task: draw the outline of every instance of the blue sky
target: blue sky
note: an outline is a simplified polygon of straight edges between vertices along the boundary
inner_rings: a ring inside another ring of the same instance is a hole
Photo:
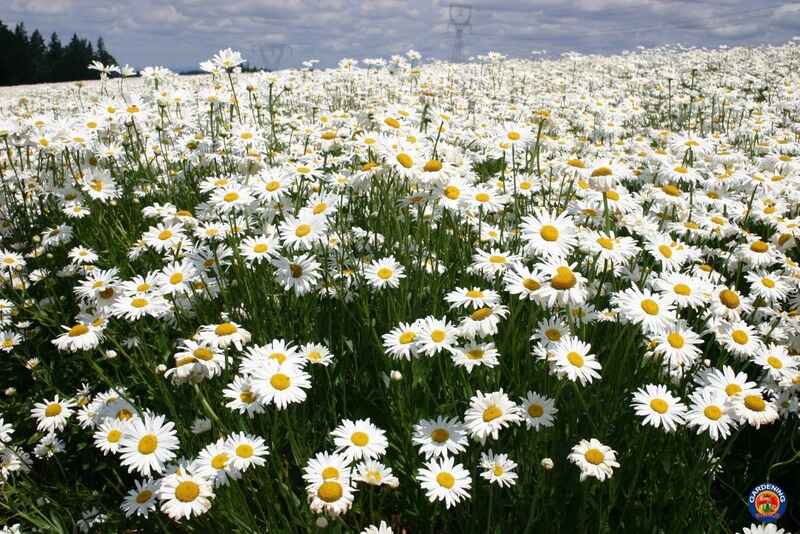
[[[151,0],[0,0],[0,19],[9,26],[23,20],[29,30],[37,27],[46,35],[56,30],[64,41],[74,32],[94,39],[101,34],[118,61],[136,66],[161,65],[177,69],[192,68],[221,48],[230,47],[242,51],[245,57],[258,66],[297,67],[304,59],[319,59],[322,66],[333,66],[341,57],[385,57],[414,48],[427,57],[448,58],[454,34],[449,26],[449,0],[181,0],[166,2]],[[531,51],[545,49],[554,54],[570,50],[586,53],[612,53],[636,47],[675,43],[697,46],[780,44],[800,34],[800,1],[753,0],[473,0],[471,25],[465,32],[465,55],[469,56],[493,50],[515,57],[531,57]]]

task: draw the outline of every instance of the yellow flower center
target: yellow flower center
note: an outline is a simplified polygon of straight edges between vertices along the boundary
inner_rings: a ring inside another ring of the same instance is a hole
[[[597,465],[601,464],[604,460],[604,454],[599,450],[595,448],[589,448],[584,454],[586,461],[593,465]]]
[[[783,362],[778,357],[770,355],[767,359],[767,363],[772,367],[776,369],[780,369],[783,368]]]
[[[288,388],[290,385],[291,379],[286,375],[281,373],[277,373],[270,378],[270,383],[273,388],[282,391]]]
[[[158,235],[158,239],[162,241],[163,241],[167,240],[171,238],[173,234],[170,230],[162,230]]]
[[[583,356],[578,353],[574,351],[570,351],[566,357],[569,363],[574,366],[579,368],[583,366],[585,361]]]
[[[761,240],[757,240],[750,245],[750,250],[757,253],[764,253],[768,251],[768,244]]]
[[[89,332],[89,327],[84,324],[77,324],[71,328],[68,332],[68,337],[77,337],[85,334]]]
[[[47,417],[54,417],[59,415],[62,411],[62,406],[58,403],[50,403],[46,408],[44,414]]]
[[[438,343],[442,342],[445,338],[446,337],[446,333],[442,330],[437,329],[431,332],[431,338],[434,342]]]
[[[562,266],[557,268],[556,275],[552,277],[551,282],[552,287],[558,290],[567,290],[572,288],[577,284],[577,279],[570,268]]]
[[[523,286],[528,290],[530,291],[534,291],[538,290],[541,286],[541,284],[537,281],[533,279],[529,278],[525,278],[522,282]]]
[[[521,134],[515,131],[509,131],[507,135],[508,139],[512,141],[517,141],[521,138]]]
[[[178,272],[171,275],[169,279],[170,284],[175,285],[180,284],[184,279],[184,277],[182,273]]]
[[[241,443],[243,444],[238,445],[235,450],[235,454],[240,458],[245,459],[250,458],[254,454],[254,450],[251,445],[246,443]]]
[[[611,168],[604,166],[596,169],[592,171],[591,176],[592,177],[602,177],[609,176],[613,175],[613,172]]]
[[[311,231],[311,226],[307,224],[301,224],[296,228],[295,233],[295,235],[300,238],[304,237],[310,233]]]
[[[483,422],[490,422],[502,416],[502,412],[500,408],[495,405],[491,405],[483,411]]]
[[[485,353],[483,350],[479,349],[472,349],[474,350],[467,351],[466,354],[467,358],[471,360],[478,360],[482,359]]]
[[[229,455],[223,452],[214,456],[211,461],[211,466],[217,470],[221,470],[225,468],[229,459]]]
[[[190,480],[185,480],[178,484],[175,490],[175,497],[180,501],[186,503],[194,501],[198,496],[200,492],[200,488],[198,484]]]
[[[731,337],[733,341],[740,345],[744,345],[747,344],[749,337],[745,331],[739,329],[732,331]]]
[[[708,405],[704,410],[704,414],[706,418],[716,421],[722,416],[722,410],[718,406],[714,405]]]
[[[528,408],[527,412],[531,417],[536,418],[541,417],[544,413],[544,408],[540,404],[532,403]]]
[[[766,404],[764,400],[758,395],[749,395],[745,397],[744,402],[745,406],[752,411],[761,412],[765,410]]]
[[[444,194],[448,199],[453,200],[457,200],[460,196],[461,193],[459,188],[453,185],[449,185],[444,189]]]
[[[473,312],[469,317],[474,321],[481,321],[487,318],[493,314],[491,308],[483,307]]]
[[[376,273],[379,278],[383,280],[387,280],[392,277],[393,271],[393,270],[387,267],[381,267]]]
[[[657,315],[660,309],[658,303],[651,299],[647,298],[641,301],[640,306],[642,310],[649,315]]]
[[[437,172],[442,169],[443,165],[441,161],[432,159],[427,161],[422,169],[427,172]]]
[[[686,296],[690,295],[691,294],[691,290],[689,286],[680,282],[673,287],[674,292],[679,295]]]
[[[449,433],[446,429],[442,428],[436,428],[431,433],[431,438],[434,442],[438,443],[442,443],[446,442],[449,438]]]
[[[728,396],[732,396],[737,394],[741,392],[742,390],[741,386],[735,383],[730,383],[725,387],[725,391]]]
[[[239,199],[239,194],[236,192],[231,191],[231,192],[226,193],[222,199],[226,202],[233,202]]]
[[[668,259],[672,256],[673,252],[671,247],[665,244],[661,244],[663,245],[659,245],[658,249],[659,251],[662,255],[663,256]]]
[[[607,250],[613,250],[614,246],[614,242],[612,239],[605,237],[601,237],[596,240],[596,241],[600,246]]]
[[[330,503],[338,501],[343,496],[343,490],[341,485],[339,482],[332,480],[328,480],[321,484],[317,491],[317,496],[325,502]]]
[[[110,443],[115,443],[119,442],[122,436],[122,434],[119,430],[115,429],[113,429],[108,432],[107,437],[107,441]]]
[[[413,167],[413,160],[411,156],[407,153],[401,152],[396,156],[397,162],[403,167],[407,169]]]
[[[666,194],[670,196],[677,197],[681,195],[681,191],[677,186],[670,184],[668,184],[662,187],[662,191]]]
[[[441,472],[437,475],[436,480],[439,485],[447,489],[451,489],[455,483],[455,478],[449,473],[445,472]]]
[[[736,309],[740,304],[740,299],[736,293],[728,289],[724,289],[724,290],[720,292],[719,297],[721,303],[730,309]]]
[[[157,448],[158,444],[158,440],[156,435],[152,434],[146,434],[140,438],[138,445],[138,450],[140,454],[148,455],[154,452]]]
[[[369,438],[367,434],[363,432],[358,431],[351,434],[351,440],[353,444],[359,447],[363,447],[367,445],[369,441]]]
[[[131,305],[136,308],[142,308],[146,306],[147,306],[148,302],[145,298],[135,298],[131,301]]]
[[[150,490],[144,490],[140,492],[136,495],[135,501],[139,504],[143,504],[147,502],[151,498],[153,494]]]
[[[683,347],[685,342],[684,338],[679,332],[673,332],[667,335],[667,340],[670,345],[675,349],[679,349]]]
[[[654,399],[650,401],[650,407],[656,412],[660,414],[665,414],[668,410],[668,406],[667,402],[662,399]]]
[[[481,192],[477,194],[476,193],[475,198],[476,200],[483,203],[488,202],[490,198],[488,194],[484,192]]]
[[[416,336],[417,335],[413,332],[403,332],[399,337],[399,342],[402,344],[407,344],[411,343],[415,340]]]
[[[543,225],[541,228],[539,233],[543,240],[550,242],[556,241],[559,237],[559,233],[558,229],[554,226],[550,225]]]
[[[216,326],[215,331],[216,336],[227,336],[232,334],[237,331],[237,327],[232,323],[226,322],[227,323],[222,323]]]
[[[766,287],[771,289],[775,287],[775,283],[772,279],[765,277],[761,279],[762,284]]]

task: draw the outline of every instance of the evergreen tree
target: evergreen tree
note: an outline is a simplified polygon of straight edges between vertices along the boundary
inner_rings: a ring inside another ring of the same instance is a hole
[[[98,38],[96,47],[87,39],[74,34],[65,47],[56,33],[52,34],[47,45],[40,31],[36,30],[29,36],[23,23],[18,23],[12,31],[0,20],[0,48],[4,53],[0,54],[0,85],[95,79],[99,77],[98,73],[87,68],[93,60],[98,60],[107,65],[116,64],[116,60],[108,51],[102,38]]]

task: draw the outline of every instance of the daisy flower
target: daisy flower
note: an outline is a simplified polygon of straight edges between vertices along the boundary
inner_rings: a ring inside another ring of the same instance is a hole
[[[501,390],[486,394],[478,390],[470,400],[470,405],[465,414],[464,421],[471,437],[484,444],[487,438],[498,439],[499,431],[510,425],[521,421],[523,417],[519,414],[520,408]]]
[[[69,352],[77,352],[83,350],[90,350],[96,348],[104,338],[102,329],[96,327],[92,324],[77,323],[72,326],[62,326],[66,331],[56,338],[51,341],[60,351]]]
[[[456,366],[464,367],[469,374],[477,366],[484,366],[492,368],[499,364],[498,357],[499,353],[496,348],[494,343],[490,342],[486,343],[469,343],[463,346],[454,347],[451,357]]]
[[[483,307],[474,311],[469,315],[463,318],[458,327],[458,335],[465,338],[472,339],[476,337],[488,337],[497,334],[500,321],[506,318],[509,313],[509,308],[501,304],[493,307]]]
[[[404,273],[404,267],[397,262],[392,256],[374,261],[366,267],[364,272],[367,282],[373,287],[380,289],[387,287],[398,288],[400,280],[406,277]]]
[[[52,433],[59,432],[64,429],[68,420],[72,415],[75,404],[72,400],[62,399],[56,394],[53,400],[35,403],[30,415],[37,421],[37,429],[41,432]]]
[[[385,454],[388,444],[384,431],[373,424],[369,419],[352,421],[346,418],[331,434],[334,439],[334,443],[338,448],[338,452],[342,453],[349,462],[362,459],[370,460],[379,458]]]
[[[202,515],[210,509],[214,494],[210,483],[206,478],[185,472],[181,474],[177,472],[162,478],[158,494],[161,504],[161,510],[174,520],[187,519],[193,516]]]
[[[520,399],[520,406],[523,411],[523,420],[529,429],[539,430],[542,427],[546,428],[554,426],[555,415],[559,412],[555,405],[555,400],[534,392],[529,391],[526,396]]]
[[[362,530],[360,534],[393,534],[394,531],[392,529],[385,521],[381,521],[379,525],[370,525],[363,530]],[[782,534],[781,532],[777,534]]]
[[[331,480],[346,482],[350,481],[352,468],[348,467],[350,463],[344,454],[338,453],[319,452],[313,457],[309,459],[304,469],[303,479],[305,480],[307,489],[315,488],[326,481]]]
[[[612,303],[618,311],[628,322],[641,325],[644,333],[657,334],[667,329],[676,321],[675,308],[671,302],[659,294],[655,294],[646,289],[642,291],[635,286],[616,293],[612,298]]]
[[[384,350],[392,359],[403,359],[410,360],[416,353],[419,330],[417,324],[401,323],[387,334],[382,335]]]
[[[532,257],[545,256],[550,256],[562,258],[568,255],[577,244],[577,230],[574,223],[569,215],[562,213],[555,217],[543,210],[538,210],[531,216],[523,217],[521,229],[527,255]]]
[[[279,227],[279,231],[282,243],[287,249],[294,250],[307,250],[320,240],[327,230],[327,226],[326,219],[321,216],[313,215],[313,213],[301,213],[300,217],[287,216],[283,223]]]
[[[320,264],[311,255],[303,254],[292,259],[286,258],[281,256],[272,260],[272,264],[276,269],[275,277],[285,290],[292,290],[298,295],[303,295],[310,292],[317,282],[321,275],[319,271]]]
[[[120,507],[128,518],[135,515],[147,518],[149,513],[156,509],[157,496],[159,488],[159,483],[151,479],[135,480],[135,486],[126,495]]]
[[[445,501],[447,509],[458,504],[461,500],[470,498],[469,492],[472,481],[470,474],[461,464],[456,464],[454,458],[445,456],[440,459],[426,462],[425,467],[419,469],[416,476],[422,488],[426,491],[426,495],[430,502]]]
[[[121,463],[128,468],[129,472],[137,472],[144,476],[150,476],[151,472],[162,473],[166,467],[166,463],[175,458],[179,443],[173,422],[165,422],[165,416],[145,413],[143,417],[137,417],[129,421],[128,427],[121,440],[119,449],[121,456]]]
[[[429,316],[419,321],[415,328],[418,335],[415,339],[416,344],[415,349],[428,356],[433,356],[443,350],[453,352],[458,330],[448,322],[446,318],[439,319]]]
[[[496,291],[474,287],[469,289],[459,287],[455,290],[450,292],[445,296],[445,300],[450,304],[450,309],[463,308],[469,309],[470,308],[477,309],[485,307],[492,307],[500,303],[500,296]]]
[[[399,486],[399,480],[396,476],[392,474],[392,469],[377,461],[369,460],[358,463],[355,469],[356,473],[356,480],[360,481],[373,486],[387,485],[394,488]]]
[[[467,445],[467,435],[465,426],[456,418],[447,418],[439,415],[436,419],[428,419],[422,420],[415,424],[413,430],[412,442],[419,447],[419,452],[428,459],[441,456],[455,455],[464,452]]]
[[[118,452],[121,440],[126,430],[127,426],[126,422],[111,418],[107,418],[99,427],[93,436],[95,446],[101,450],[104,455],[111,453],[113,454]]]
[[[566,336],[552,348],[554,370],[559,377],[566,377],[571,381],[585,385],[600,377],[599,370],[603,367],[596,359],[595,355],[590,353],[591,349],[590,345],[573,336]]]
[[[746,423],[758,429],[763,425],[770,424],[779,418],[779,416],[775,402],[765,399],[763,393],[760,389],[745,390],[737,394],[730,400],[733,413],[737,420],[742,424]]]
[[[334,357],[330,350],[323,344],[311,342],[304,345],[300,348],[300,355],[308,362],[312,364],[327,367],[333,363]]]
[[[249,343],[251,339],[251,333],[234,322],[228,320],[218,324],[205,325],[200,328],[198,334],[203,341],[212,346],[218,348],[225,348],[232,345],[238,350],[242,350],[243,346]]]
[[[483,470],[480,475],[492,484],[496,484],[502,487],[509,487],[515,485],[518,476],[515,470],[518,464],[509,459],[507,454],[497,454],[495,455],[491,449],[487,452],[481,452],[480,466]]]
[[[697,427],[697,434],[707,432],[713,441],[727,438],[731,432],[731,428],[736,426],[736,422],[731,418],[728,400],[724,394],[713,390],[698,390],[690,395],[690,407],[685,416],[687,427],[692,428]]]
[[[243,432],[230,434],[226,440],[227,447],[232,453],[230,457],[230,461],[231,467],[239,471],[244,472],[254,466],[259,467],[264,465],[266,461],[265,458],[269,453],[269,449],[265,443],[264,439],[258,436],[248,434]]]
[[[797,357],[790,355],[785,345],[770,344],[759,351],[753,359],[754,362],[768,372],[770,377],[774,380],[779,381],[786,372],[790,373],[794,372],[800,363]]]
[[[228,442],[221,437],[217,441],[208,445],[201,450],[197,457],[192,463],[189,470],[193,473],[208,480],[214,487],[227,486],[230,479],[236,480],[241,478],[241,473],[233,464],[232,459],[233,453]]]
[[[676,430],[677,426],[683,424],[686,407],[679,399],[671,394],[665,386],[649,384],[636,391],[633,396],[633,404],[636,414],[644,418],[643,424],[652,426],[656,428],[663,427],[665,431],[672,432]]]
[[[274,360],[268,360],[252,373],[253,383],[264,404],[274,403],[279,410],[285,409],[289,404],[303,402],[306,398],[305,390],[311,388],[310,375],[289,363],[282,364]]]
[[[226,407],[239,413],[246,413],[251,419],[256,414],[260,414],[264,412],[264,406],[261,398],[256,389],[250,377],[236,376],[234,380],[223,392],[223,396],[230,401],[226,402]]]
[[[762,343],[752,327],[742,320],[723,323],[719,325],[716,334],[717,341],[726,349],[733,354],[742,357],[753,357],[758,351],[762,350]]]
[[[616,460],[616,452],[612,449],[604,445],[594,437],[589,440],[582,440],[572,448],[572,452],[568,456],[568,460],[578,466],[581,471],[580,480],[583,481],[588,477],[592,477],[602,481],[613,476],[613,468],[617,468],[621,466]]]

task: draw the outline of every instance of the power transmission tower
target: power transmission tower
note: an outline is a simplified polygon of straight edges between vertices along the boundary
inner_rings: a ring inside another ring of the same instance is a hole
[[[268,45],[262,45],[258,47],[259,52],[263,63],[263,67],[267,70],[272,71],[278,70],[284,57],[291,55],[293,51],[292,46],[288,44],[272,44]]]
[[[449,22],[448,27],[453,28],[455,32],[452,50],[451,51],[451,62],[463,62],[464,39],[463,38],[464,30],[471,27],[471,17],[472,5],[461,3],[449,3]]]

